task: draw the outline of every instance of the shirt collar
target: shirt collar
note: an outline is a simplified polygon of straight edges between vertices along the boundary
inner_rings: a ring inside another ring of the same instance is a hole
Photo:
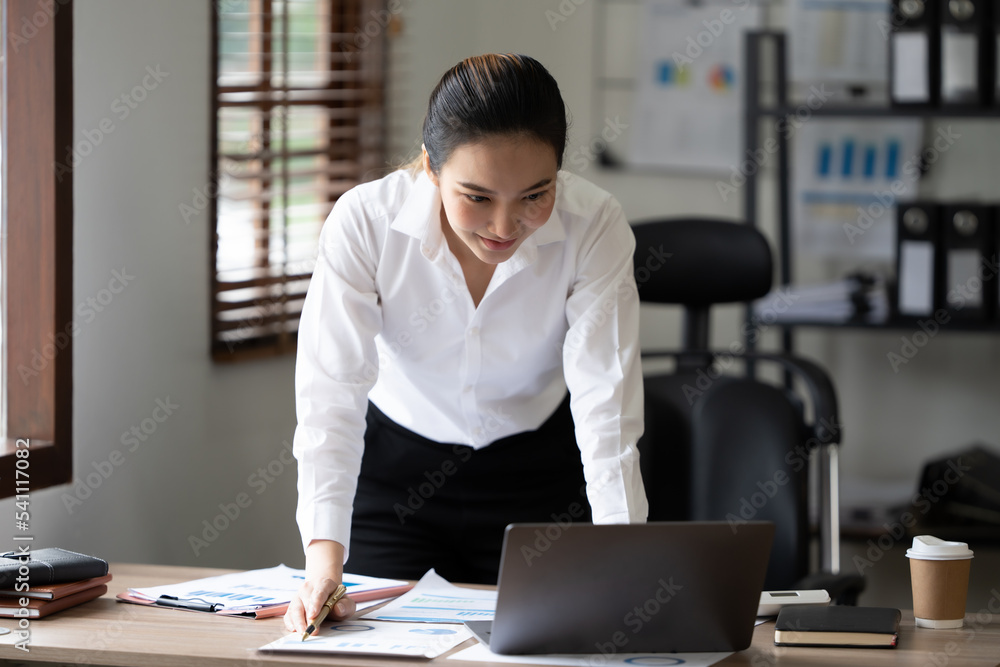
[[[412,187],[391,225],[392,229],[426,242],[429,228],[439,228],[439,225],[430,225],[429,222],[437,217],[441,202],[439,190],[430,180],[422,170],[416,177]]]

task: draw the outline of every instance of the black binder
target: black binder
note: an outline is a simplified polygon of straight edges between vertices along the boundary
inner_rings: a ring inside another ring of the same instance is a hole
[[[898,202],[896,226],[896,285],[895,314],[898,319],[915,318],[925,318],[933,315],[943,304],[943,281],[940,276],[941,268],[941,230],[940,207],[936,202]]]
[[[1000,57],[1000,0],[994,0],[990,8],[992,13],[992,26],[987,43],[987,60],[988,66],[983,75],[990,80],[989,87],[992,91],[992,104],[1000,107],[1000,65],[998,61]]]
[[[1000,205],[995,205],[992,210],[993,220],[993,246],[987,261],[986,271],[988,279],[996,284],[993,290],[994,298],[993,306],[994,310],[993,315],[994,320],[1000,321]],[[998,55],[1000,55],[1000,44],[998,44]],[[1000,96],[997,100],[1000,104]]]
[[[892,0],[892,29],[889,35],[890,99],[894,106],[923,107],[936,106],[939,100],[940,88],[940,32],[938,28],[939,0]]]
[[[993,207],[981,205],[949,204],[942,207],[943,247],[943,267],[945,306],[954,319],[978,321],[992,319],[997,301],[997,277],[991,269],[995,246]]]
[[[940,82],[941,88],[940,101],[943,106],[955,106],[978,107],[989,103],[992,86],[987,76],[992,70],[991,57],[992,51],[990,21],[992,0],[942,0],[940,10],[941,19],[940,32]]]

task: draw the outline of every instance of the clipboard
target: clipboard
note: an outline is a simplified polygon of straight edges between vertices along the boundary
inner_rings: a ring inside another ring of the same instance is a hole
[[[149,600],[126,592],[116,595],[117,601],[153,607],[202,613],[213,613],[218,615],[257,619],[271,618],[284,615],[288,607],[288,602],[275,605],[261,605],[258,609],[249,610],[227,609],[222,605],[210,603],[202,599],[196,598],[179,598],[171,596],[162,596],[155,600]],[[412,589],[414,584],[405,585],[360,592],[346,595],[356,602],[365,602],[374,600],[394,598]]]
[[[272,568],[239,572],[165,585],[131,589],[116,595],[117,601],[167,609],[257,619],[283,615],[305,579],[305,571],[280,565]],[[343,582],[348,589],[348,596],[357,603],[394,597],[412,588],[412,583],[402,580],[388,579],[343,573]]]

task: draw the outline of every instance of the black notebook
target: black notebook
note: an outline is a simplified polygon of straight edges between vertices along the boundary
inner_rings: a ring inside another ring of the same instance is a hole
[[[792,606],[781,609],[776,620],[775,631],[775,645],[861,647],[877,647],[894,648],[897,644],[901,611],[893,608],[838,606],[820,607],[808,606]]]
[[[0,588],[13,589],[20,576],[21,568],[27,566],[27,583],[31,586],[41,586],[51,584],[72,582],[106,575],[108,571],[108,563],[102,559],[58,548],[45,548],[31,551],[28,559],[18,559],[19,552],[8,552],[0,556]]]

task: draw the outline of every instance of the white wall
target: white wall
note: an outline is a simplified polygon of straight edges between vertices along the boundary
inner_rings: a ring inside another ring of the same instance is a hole
[[[98,487],[61,487],[31,494],[37,544],[57,544],[123,561],[213,565],[239,568],[301,563],[301,549],[294,521],[295,472],[279,458],[294,429],[293,360],[289,357],[219,367],[208,357],[209,285],[209,221],[203,213],[186,225],[177,208],[205,186],[209,170],[209,8],[203,0],[86,0],[75,4],[76,145],[97,144],[75,169],[75,303],[86,310],[87,298],[102,298],[116,269],[135,277],[98,314],[80,315],[74,355],[74,472],[85,483],[118,449],[123,460]],[[995,335],[941,334],[896,375],[884,358],[902,334],[814,330],[803,332],[801,348],[827,366],[838,384],[846,433],[842,459],[847,474],[914,480],[923,458],[981,438],[999,445],[1000,343]],[[591,128],[601,125],[591,117],[593,2],[585,2],[553,31],[543,12],[559,7],[556,0],[404,0],[404,33],[395,39],[391,76],[392,155],[401,160],[417,141],[428,93],[443,71],[468,54],[492,51],[520,51],[538,57],[557,77],[573,116],[570,151],[588,141]],[[691,213],[739,216],[738,201],[721,202],[711,179],[604,171],[593,165],[583,173],[617,195],[630,218]],[[996,131],[987,126],[947,156],[940,172],[963,187],[986,171],[997,152]],[[188,542],[244,491],[252,503],[198,556]],[[154,416],[157,398],[180,406],[133,452],[122,445],[122,434]],[[677,317],[649,314],[644,322],[643,339],[646,344],[677,345]],[[115,100],[142,83],[149,67],[168,73],[125,118]],[[738,314],[732,310],[717,319],[716,340],[721,345],[738,339]],[[279,475],[262,485],[250,477],[269,465]],[[103,118],[114,124],[114,131],[95,139]],[[91,495],[68,510],[66,501],[87,491]],[[9,499],[0,503],[0,514],[13,509]]]

